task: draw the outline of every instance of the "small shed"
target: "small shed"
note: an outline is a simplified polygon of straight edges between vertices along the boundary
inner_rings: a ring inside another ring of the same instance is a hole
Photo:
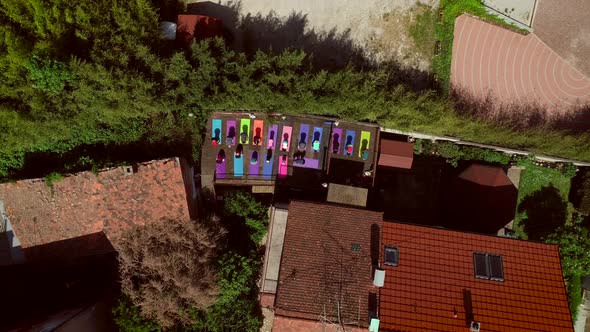
[[[181,14],[177,18],[177,30],[176,37],[183,46],[189,46],[194,39],[198,41],[217,36],[223,36],[223,24],[221,20],[216,18],[201,15]]]
[[[385,139],[382,138],[380,142],[380,153],[378,163],[379,166],[396,167],[396,168],[411,169],[413,160],[414,150],[413,143],[410,143]]]

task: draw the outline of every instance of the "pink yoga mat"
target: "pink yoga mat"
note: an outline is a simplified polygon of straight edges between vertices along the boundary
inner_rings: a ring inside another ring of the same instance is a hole
[[[283,160],[283,156],[279,156],[279,170],[278,172],[280,176],[284,177],[288,175],[288,163],[289,159],[287,156],[285,163]]]
[[[286,148],[286,151],[290,151],[289,150],[291,144],[292,128],[293,127],[287,126],[283,126],[283,130],[280,139],[277,143],[278,143],[281,150],[282,150],[283,146],[283,142],[285,139],[286,138],[288,142],[288,144]]]

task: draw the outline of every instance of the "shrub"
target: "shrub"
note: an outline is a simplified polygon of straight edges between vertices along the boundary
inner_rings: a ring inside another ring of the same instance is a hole
[[[261,244],[260,243],[267,231],[268,221],[268,215],[267,217],[268,207],[257,201],[256,201],[252,194],[240,191],[234,193],[225,199],[224,212],[231,217],[237,217],[241,219],[240,222],[243,222],[248,228],[248,235],[251,242],[255,245]]]
[[[158,332],[162,330],[157,323],[145,319],[141,316],[140,311],[126,296],[122,296],[119,300],[116,307],[113,308],[113,313],[115,322],[118,326],[120,331],[125,332]]]
[[[127,232],[118,243],[119,261],[119,269],[123,293],[139,308],[142,317],[156,322],[165,329],[175,326],[187,326],[194,323],[194,317],[189,313],[193,308],[200,310],[208,308],[215,302],[218,294],[218,269],[217,265],[218,245],[226,231],[219,227],[213,227],[202,222],[194,223],[183,220],[170,220],[165,222],[159,222],[137,227]]]
[[[590,215],[590,171],[584,169],[574,179],[574,187],[572,191],[572,201],[576,209],[577,209],[582,213],[586,215]]]
[[[193,330],[220,331],[258,331],[262,325],[261,313],[258,301],[258,291],[257,282],[259,275],[261,265],[259,260],[252,258],[258,256],[254,253],[251,253],[250,257],[241,256],[234,253],[227,253],[220,261],[221,268],[219,284],[221,291],[218,301],[205,313],[199,313],[200,317],[193,326]]]

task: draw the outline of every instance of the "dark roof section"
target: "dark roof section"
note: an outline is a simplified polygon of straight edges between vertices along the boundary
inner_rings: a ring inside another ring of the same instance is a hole
[[[276,315],[317,320],[325,313],[332,321],[336,320],[338,300],[343,321],[352,322],[360,321],[361,326],[368,326],[369,294],[379,292],[372,284],[372,263],[378,260],[379,233],[382,222],[382,213],[333,205],[296,201],[290,203],[275,306]]]
[[[198,41],[217,36],[222,36],[223,32],[223,25],[222,21],[216,18],[201,15],[181,14],[177,16],[177,28],[176,39],[185,47],[189,46],[195,37],[197,41]]]
[[[483,331],[572,331],[573,327],[562,275],[558,246],[525,241],[389,222],[383,222],[381,262],[383,263],[383,245],[398,246],[400,260],[398,266],[381,265],[386,271],[385,284],[380,293],[380,311],[381,329],[399,331],[467,331],[467,317],[471,311],[474,320],[480,323]],[[474,276],[474,256],[476,252],[491,253],[502,256],[504,281],[480,279]],[[469,292],[471,301],[464,301],[464,290]]]
[[[390,140],[382,138],[381,141],[381,147],[378,165],[383,166],[395,167],[407,169],[411,169],[412,164],[413,160],[414,151],[412,143],[403,142]]]
[[[502,168],[492,166],[476,164],[472,164],[464,171],[459,175],[460,178],[469,181],[473,182],[480,185],[493,187],[508,186],[512,186],[513,184],[506,174]]]
[[[52,183],[51,188],[41,179],[24,180],[0,185],[0,197],[15,233],[23,248],[44,246],[57,252],[58,241],[71,240],[78,238],[87,239],[88,245],[93,251],[112,250],[110,246],[101,246],[100,236],[90,236],[103,232],[110,241],[116,240],[124,230],[129,229],[133,226],[175,218],[190,219],[182,172],[179,159],[173,158],[142,163],[135,167],[117,167],[105,170],[96,175],[91,172],[81,172]],[[133,170],[130,174],[125,169]]]

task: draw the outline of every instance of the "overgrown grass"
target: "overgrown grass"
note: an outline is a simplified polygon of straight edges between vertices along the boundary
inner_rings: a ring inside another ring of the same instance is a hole
[[[529,239],[520,223],[527,217],[526,211],[519,211],[520,204],[528,197],[540,191],[544,188],[551,187],[556,188],[563,202],[568,205],[568,214],[566,218],[571,217],[571,204],[567,203],[572,179],[575,173],[570,171],[565,172],[561,170],[537,165],[530,159],[526,159],[519,162],[518,165],[524,168],[521,174],[518,197],[517,209],[513,226],[517,237],[524,239]],[[567,219],[562,222],[567,222]]]
[[[515,31],[522,33],[528,33],[527,31],[519,28],[504,21],[498,17],[486,12],[484,5],[478,0],[441,0],[439,8],[443,10],[443,17],[442,22],[436,24],[436,39],[441,42],[442,49],[440,55],[434,57],[433,64],[433,71],[438,74],[440,85],[443,91],[449,93],[450,73],[454,32],[455,19],[463,13],[469,13],[491,22],[501,25]],[[436,15],[438,21],[438,11]]]
[[[427,59],[432,59],[434,54],[435,36],[436,14],[433,8],[420,2],[415,8],[415,19],[413,23],[409,28],[409,33],[413,40],[417,50]]]

